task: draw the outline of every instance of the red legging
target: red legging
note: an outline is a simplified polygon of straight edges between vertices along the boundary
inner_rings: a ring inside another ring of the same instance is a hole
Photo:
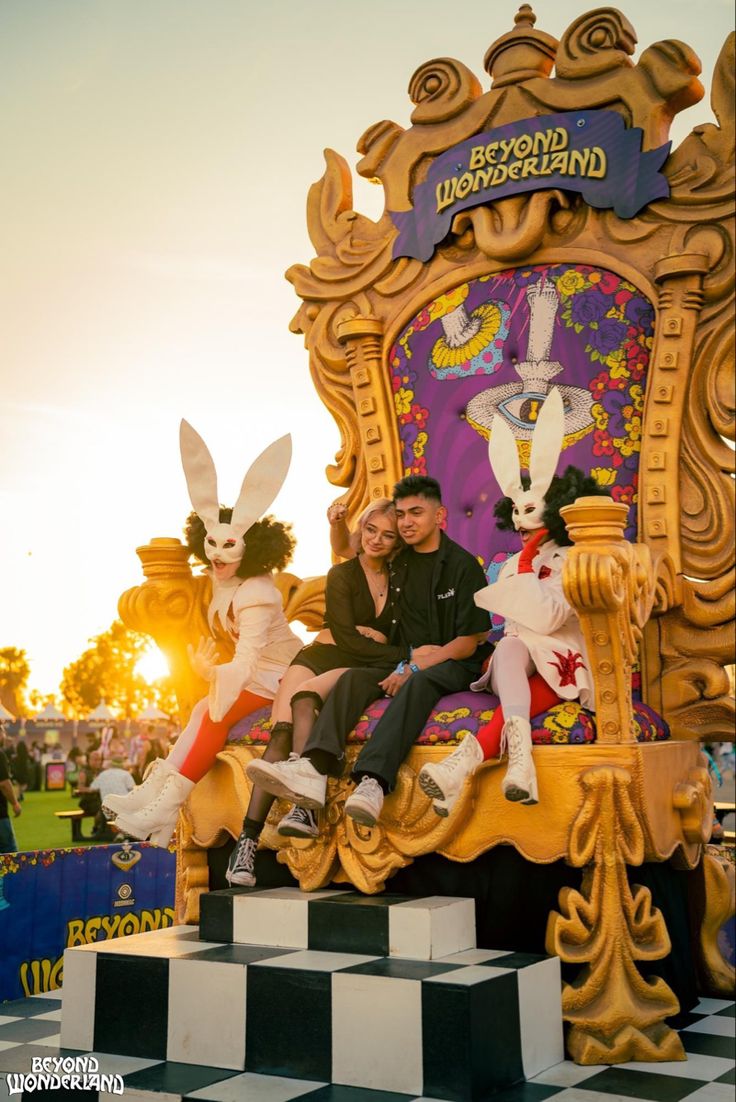
[[[499,705],[490,721],[479,729],[476,737],[481,746],[484,756],[484,761],[499,756],[501,733],[504,722],[504,717],[502,709]],[[562,700],[538,672],[529,677],[531,696],[530,717],[534,718]]]
[[[224,746],[229,730],[240,720],[265,705],[271,705],[274,701],[244,690],[222,719],[216,722],[210,718],[209,711],[205,712],[196,735],[179,769],[180,773],[195,783],[202,779],[214,763],[217,754]]]

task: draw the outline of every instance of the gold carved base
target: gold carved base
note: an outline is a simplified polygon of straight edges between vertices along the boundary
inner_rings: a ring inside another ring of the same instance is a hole
[[[650,890],[639,886],[629,887],[627,865],[640,865],[644,858],[644,836],[630,794],[632,775],[626,768],[598,767],[586,771],[580,779],[586,796],[571,833],[569,861],[586,869],[581,892],[566,888],[560,893],[561,914],[551,913],[548,924],[546,950],[559,955],[564,962],[584,965],[576,982],[563,986],[563,1018],[571,1026],[567,1038],[568,1052],[580,1064],[683,1060],[687,1058],[678,1035],[663,1020],[679,1011],[679,1003],[663,980],[642,978],[635,961],[662,959],[671,950],[670,940],[661,913],[652,908]]]
[[[700,881],[699,890],[691,895],[692,914],[691,924],[698,932],[697,958],[699,978],[701,990],[707,995],[732,999],[736,988],[736,971],[731,963],[724,959],[718,941],[719,932],[725,923],[734,916],[736,909],[734,863],[734,851],[720,846],[707,846],[698,870]]]

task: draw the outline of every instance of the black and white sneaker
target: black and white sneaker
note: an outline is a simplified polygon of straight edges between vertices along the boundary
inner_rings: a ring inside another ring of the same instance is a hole
[[[282,836],[305,838],[316,838],[319,834],[319,828],[315,811],[304,807],[295,806],[280,821],[277,828],[278,834]]]
[[[247,837],[242,832],[229,858],[226,879],[231,885],[250,887],[255,885],[256,881],[254,866],[255,855],[258,844],[257,840]]]

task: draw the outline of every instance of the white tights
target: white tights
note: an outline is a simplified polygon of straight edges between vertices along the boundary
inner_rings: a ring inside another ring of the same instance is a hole
[[[503,636],[494,651],[491,666],[491,688],[498,697],[505,717],[518,716],[529,721],[531,708],[531,695],[529,679],[536,669],[527,646],[516,636]]]

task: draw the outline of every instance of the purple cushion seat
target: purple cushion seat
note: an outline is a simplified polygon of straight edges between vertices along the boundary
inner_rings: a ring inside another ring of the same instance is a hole
[[[422,732],[416,740],[417,745],[457,745],[467,732],[475,733],[489,721],[498,705],[497,698],[489,694],[466,691],[444,697],[438,702]],[[560,703],[534,720],[532,735],[534,745],[592,743],[596,741],[595,717],[574,701]],[[227,745],[237,744],[249,746],[263,745],[268,742],[270,735],[269,708],[262,708],[240,721],[230,730]],[[639,700],[634,700],[633,707],[638,742],[666,740],[670,737],[669,727],[653,709]],[[349,744],[361,744],[366,742],[389,703],[388,698],[381,698],[369,706],[348,739]]]

